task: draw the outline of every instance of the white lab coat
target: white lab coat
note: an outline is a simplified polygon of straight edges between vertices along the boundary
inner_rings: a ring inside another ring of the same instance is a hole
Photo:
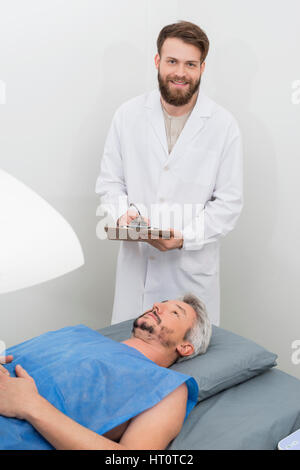
[[[206,96],[200,89],[196,103],[171,153],[169,154],[164,120],[158,89],[130,100],[119,107],[115,114],[106,140],[100,175],[97,180],[96,189],[102,203],[109,204],[116,209],[115,219],[124,213],[131,203],[149,210],[142,215],[150,216],[150,206],[155,203],[167,206],[176,203],[182,206],[186,203],[203,204],[201,215],[196,211],[183,227],[184,243],[183,248],[162,252],[144,242],[121,242],[117,265],[115,292],[112,320],[112,324],[137,317],[152,306],[154,302],[177,298],[187,292],[193,293],[205,302],[212,323],[218,325],[220,313],[219,274],[219,240],[234,228],[242,207],[242,148],[239,127],[231,114]],[[201,216],[204,224],[204,240],[188,237],[193,219]],[[123,196],[125,207],[117,207],[118,196]],[[152,226],[159,222],[151,219]]]

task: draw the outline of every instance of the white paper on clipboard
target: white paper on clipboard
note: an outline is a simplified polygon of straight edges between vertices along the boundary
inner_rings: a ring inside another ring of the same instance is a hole
[[[118,227],[106,226],[105,231],[107,232],[107,236],[109,240],[116,240],[137,241],[141,242],[151,239],[155,240],[160,239],[171,239],[171,234],[170,230],[163,230],[158,228],[148,227],[132,227],[124,226]]]

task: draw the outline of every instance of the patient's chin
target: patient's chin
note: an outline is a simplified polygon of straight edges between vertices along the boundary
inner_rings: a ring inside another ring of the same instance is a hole
[[[146,331],[151,334],[153,334],[155,330],[154,326],[147,323],[147,321],[142,319],[141,317],[140,317],[136,319],[133,324],[133,328],[132,330],[134,334],[137,330],[139,330]]]

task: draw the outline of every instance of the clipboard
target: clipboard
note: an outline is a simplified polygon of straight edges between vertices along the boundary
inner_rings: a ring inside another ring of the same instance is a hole
[[[116,226],[105,226],[104,228],[107,234],[107,238],[110,240],[114,240],[137,241],[142,242],[150,239],[154,240],[161,239],[171,239],[171,235],[170,230],[163,230],[158,228],[150,227],[142,227]]]

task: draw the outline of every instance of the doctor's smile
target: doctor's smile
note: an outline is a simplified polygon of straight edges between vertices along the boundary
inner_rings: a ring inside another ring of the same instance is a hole
[[[177,86],[185,86],[189,84],[189,82],[185,81],[173,80],[169,80],[171,83]]]
[[[184,87],[188,84],[184,83],[180,83],[172,81],[170,82],[177,87]]]

